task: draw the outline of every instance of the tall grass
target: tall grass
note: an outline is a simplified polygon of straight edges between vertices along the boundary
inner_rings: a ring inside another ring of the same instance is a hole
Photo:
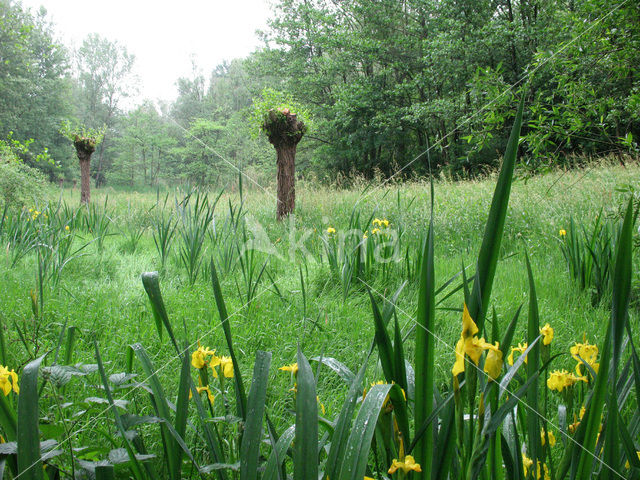
[[[179,258],[187,273],[189,284],[193,285],[198,277],[206,249],[205,241],[212,223],[215,207],[220,195],[210,204],[207,194],[197,191],[186,196],[181,202],[176,204],[180,226],[178,233],[181,242],[179,248]]]

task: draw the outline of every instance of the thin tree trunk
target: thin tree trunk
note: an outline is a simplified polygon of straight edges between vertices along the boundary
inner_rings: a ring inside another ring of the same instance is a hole
[[[89,204],[90,200],[90,153],[86,159],[80,159],[81,181],[81,204]]]
[[[74,139],[74,148],[75,146],[77,156],[80,162],[81,178],[81,204],[89,204],[90,200],[90,162],[91,156],[95,149],[96,143],[95,139],[81,137],[76,135]]]
[[[295,208],[295,166],[296,144],[290,145],[285,144],[278,147],[277,152],[277,196],[278,200],[277,209],[277,219],[279,220],[293,212]]]
[[[262,128],[264,129],[277,153],[277,201],[276,216],[277,220],[281,220],[294,211],[295,203],[295,161],[296,147],[307,129],[303,122],[297,119],[297,115],[290,112],[288,108],[280,110],[269,110]]]

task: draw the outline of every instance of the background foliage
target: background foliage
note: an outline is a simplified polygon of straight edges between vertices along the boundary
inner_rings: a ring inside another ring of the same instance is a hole
[[[483,4],[467,0],[427,0],[381,1],[277,0],[267,31],[262,32],[263,46],[244,59],[232,60],[204,73],[194,64],[192,76],[176,79],[177,97],[173,102],[130,101],[138,91],[133,70],[135,59],[122,45],[96,35],[89,36],[75,52],[61,47],[44,11],[26,11],[16,2],[1,0],[0,4],[0,136],[13,131],[20,142],[35,138],[35,152],[47,147],[59,167],[24,160],[42,170],[51,178],[77,178],[77,166],[70,148],[57,132],[62,119],[74,120],[95,128],[106,125],[105,140],[94,157],[92,176],[98,185],[156,186],[166,184],[230,185],[236,176],[230,162],[249,172],[261,184],[273,182],[274,155],[265,138],[252,136],[251,112],[254,98],[260,104],[263,91],[281,91],[309,113],[314,128],[298,148],[298,175],[344,184],[360,176],[368,178],[387,177],[400,170],[399,178],[427,174],[426,161],[421,154],[430,147],[433,168],[451,177],[472,177],[492,171],[507,141],[502,126],[515,114],[513,96],[526,80],[530,80],[522,132],[525,138],[520,166],[536,172],[559,166],[582,165],[594,156],[611,155],[619,162],[637,154],[640,123],[640,6],[629,0],[499,0]]]

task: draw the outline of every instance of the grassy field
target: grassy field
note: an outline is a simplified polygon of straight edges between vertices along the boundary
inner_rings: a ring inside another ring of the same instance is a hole
[[[80,249],[59,273],[59,280],[38,284],[38,257],[32,252],[17,260],[10,246],[3,249],[0,265],[0,315],[4,328],[7,365],[16,369],[56,346],[63,325],[79,328],[71,363],[96,363],[92,341],[97,340],[108,374],[127,370],[127,345],[140,341],[149,353],[168,392],[177,387],[180,364],[166,336],[160,340],[140,274],[160,270],[160,287],[175,332],[191,341],[191,350],[200,345],[228,354],[213,294],[209,261],[217,266],[243,377],[250,378],[257,349],[274,353],[267,395],[268,411],[278,429],[290,424],[294,407],[291,375],[276,368],[295,362],[298,344],[307,357],[333,357],[357,372],[372,343],[374,326],[367,286],[381,303],[407,281],[395,305],[403,334],[411,337],[417,305],[417,258],[429,220],[429,185],[421,183],[375,186],[340,191],[304,185],[298,188],[295,221],[274,222],[275,202],[270,192],[248,187],[246,181],[242,201],[237,186],[222,192],[209,191],[207,201],[213,216],[202,232],[201,248],[198,276],[190,275],[181,256],[188,256],[187,237],[196,199],[195,193],[183,211],[178,204],[186,197],[183,191],[137,193],[93,190],[93,228],[71,222],[67,231],[72,240],[72,251]],[[585,171],[560,172],[514,181],[492,298],[501,331],[520,305],[528,303],[528,287],[524,252],[529,254],[536,283],[541,324],[549,323],[555,330],[554,352],[566,352],[553,367],[573,369],[568,347],[584,338],[601,345],[610,310],[607,298],[594,306],[591,291],[582,291],[571,281],[561,247],[564,238],[558,232],[568,229],[570,218],[589,229],[599,215],[608,222],[618,222],[631,192],[640,193],[640,167],[595,167]],[[436,383],[444,388],[450,380],[463,303],[462,290],[451,293],[461,282],[461,265],[472,275],[495,185],[495,177],[481,180],[456,183],[440,181],[435,184],[435,262],[436,286],[456,277],[439,295],[436,329]],[[387,249],[397,248],[391,262],[374,261],[346,287],[328,261],[332,248],[349,228],[360,240],[365,233],[375,248],[383,235],[399,239]],[[346,389],[339,377],[325,369],[318,382],[318,395],[329,419],[339,413]],[[177,226],[164,267],[156,245],[159,218],[173,219]],[[98,376],[82,377],[83,387],[66,394],[78,398],[100,395]],[[51,191],[49,209],[60,202],[73,206],[79,203],[79,191]],[[633,329],[638,327],[638,278],[635,274],[631,314]],[[383,379],[381,366],[372,362],[367,372],[367,383]],[[523,319],[515,333],[514,344],[524,339],[527,321]],[[142,405],[146,392],[138,390],[129,399]],[[34,316],[31,291],[43,310]],[[413,342],[406,342],[407,358],[413,359]],[[45,211],[45,205],[35,205],[27,215]],[[137,413],[150,413],[148,404]]]

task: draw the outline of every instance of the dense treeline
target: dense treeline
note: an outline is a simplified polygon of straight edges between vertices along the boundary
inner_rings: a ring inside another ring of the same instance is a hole
[[[298,174],[337,182],[356,176],[424,175],[428,169],[425,152],[429,147],[433,167],[451,176],[474,176],[494,168],[506,141],[504,124],[514,113],[515,97],[526,91],[527,105],[522,151],[526,166],[534,170],[598,155],[637,155],[637,139],[640,135],[640,4],[629,0],[496,0],[488,3],[469,0],[279,0],[263,37],[263,46],[246,58],[225,63],[206,75],[194,67],[191,77],[177,79],[178,96],[174,102],[157,105],[149,101],[125,110],[124,100],[137,92],[132,71],[135,59],[119,44],[92,34],[75,53],[57,44],[54,29],[43,10],[35,14],[24,10],[18,2],[0,1],[0,138],[35,139],[24,161],[44,170],[51,180],[75,178],[77,166],[69,142],[58,133],[61,120],[70,119],[92,128],[105,128],[105,137],[93,159],[92,176],[97,184],[154,185],[170,183],[224,184],[235,175],[235,166],[248,170],[259,182],[272,180],[275,164],[273,151],[250,120],[252,103],[267,88],[287,94],[307,108],[313,121],[309,132],[299,147]],[[33,159],[46,148],[57,166]]]

